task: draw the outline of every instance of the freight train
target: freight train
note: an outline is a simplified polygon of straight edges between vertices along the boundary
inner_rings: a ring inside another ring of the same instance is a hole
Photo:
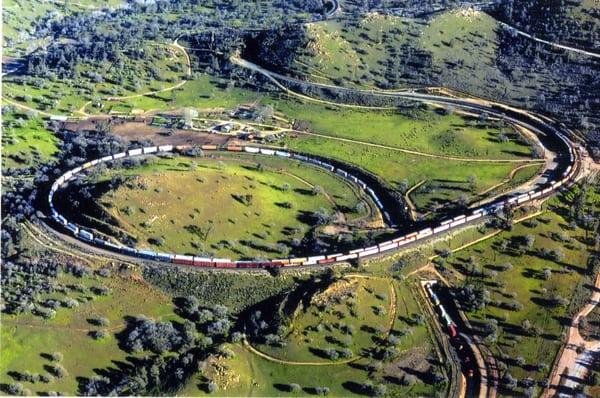
[[[425,288],[431,299],[435,307],[439,313],[440,318],[442,319],[452,338],[456,337],[458,334],[458,330],[456,325],[450,317],[436,294],[433,290],[433,285],[437,282],[429,282],[425,284]]]
[[[336,263],[363,258],[393,251],[415,242],[446,232],[452,229],[496,213],[506,205],[521,205],[527,202],[550,194],[573,180],[576,175],[576,170],[573,166],[576,154],[563,134],[555,133],[569,148],[569,164],[559,180],[547,183],[544,188],[517,195],[501,201],[486,205],[466,214],[442,221],[436,226],[414,232],[368,247],[355,249],[345,253],[336,253],[297,258],[274,259],[267,261],[234,261],[224,258],[210,258],[150,251],[134,248],[111,242],[101,238],[73,223],[57,212],[53,203],[53,197],[58,189],[76,177],[78,173],[98,164],[135,156],[139,156],[161,152],[172,152],[176,148],[171,145],[154,146],[135,149],[90,161],[65,173],[54,182],[48,195],[48,202],[51,213],[51,218],[77,238],[100,247],[128,255],[163,262],[200,267],[229,268],[271,268],[315,265]],[[389,221],[389,216],[380,199],[372,188],[368,187],[364,181],[346,171],[320,159],[297,153],[260,147],[232,145],[220,148],[215,145],[203,145],[201,150],[208,151],[222,150],[233,152],[242,152],[289,158],[308,163],[325,169],[355,183],[368,194]]]

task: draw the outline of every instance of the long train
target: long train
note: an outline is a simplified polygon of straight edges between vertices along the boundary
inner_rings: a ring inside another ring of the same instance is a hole
[[[130,247],[105,240],[69,221],[55,210],[53,198],[56,191],[71,180],[79,173],[98,164],[135,156],[141,156],[161,152],[171,152],[176,148],[171,145],[154,146],[134,149],[90,161],[65,173],[54,182],[48,195],[48,202],[53,220],[62,226],[78,239],[124,254],[152,260],[199,267],[216,268],[271,268],[330,264],[368,257],[391,252],[409,244],[447,232],[462,225],[496,213],[507,204],[518,205],[549,195],[574,180],[578,170],[573,166],[576,154],[566,138],[555,130],[556,135],[569,147],[569,165],[558,180],[546,183],[544,189],[534,189],[528,192],[480,207],[472,212],[442,221],[436,226],[409,233],[375,245],[356,249],[343,253],[335,253],[305,257],[284,258],[265,261],[235,261],[226,258],[202,257],[158,252]],[[268,155],[294,159],[312,164],[337,174],[355,183],[368,193],[389,222],[389,215],[377,195],[365,182],[345,171],[321,160],[297,153],[252,146],[231,146],[222,147],[225,151]],[[216,151],[222,149],[215,145],[201,145],[203,151]]]

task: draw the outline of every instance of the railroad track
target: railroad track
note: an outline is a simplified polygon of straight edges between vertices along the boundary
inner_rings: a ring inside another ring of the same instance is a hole
[[[525,194],[503,200],[497,200],[479,207],[471,212],[440,222],[437,227],[427,228],[372,246],[358,249],[345,253],[253,262],[214,258],[205,258],[167,253],[157,253],[115,244],[98,238],[94,239],[93,234],[78,227],[56,212],[53,205],[53,196],[56,191],[79,173],[97,164],[130,157],[173,151],[172,145],[139,148],[93,160],[66,172],[54,182],[48,197],[48,202],[54,220],[63,225],[77,237],[91,243],[136,257],[141,257],[178,264],[222,268],[257,268],[325,264],[329,264],[370,257],[395,251],[408,244],[460,227],[468,222],[500,211],[504,205],[519,206],[552,195],[563,187],[570,185],[578,179],[581,169],[581,157],[574,145],[567,137],[572,134],[563,126],[544,117],[522,110],[484,100],[447,97],[436,95],[411,92],[394,92],[378,93],[372,90],[361,90],[372,95],[391,95],[423,102],[454,106],[503,118],[531,132],[539,137],[554,136],[557,144],[564,146],[568,156],[558,153],[554,160],[553,179],[548,182],[544,179],[546,188],[533,189]],[[295,153],[250,146],[228,146],[222,149],[229,151],[287,157],[311,163],[352,180],[369,193],[384,215],[389,220],[388,212],[373,190],[361,180],[321,159]],[[263,74],[274,81],[285,76],[274,74],[254,64],[232,57],[232,61]],[[202,150],[218,150],[216,145],[203,145]]]

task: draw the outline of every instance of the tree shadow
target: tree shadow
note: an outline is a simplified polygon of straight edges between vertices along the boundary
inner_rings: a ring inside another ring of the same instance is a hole
[[[343,383],[342,384],[343,388],[355,394],[362,395],[366,395],[363,388],[362,384],[352,381],[347,381]]]

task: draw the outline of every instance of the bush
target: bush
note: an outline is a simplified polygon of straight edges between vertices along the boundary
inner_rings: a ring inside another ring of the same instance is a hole
[[[182,338],[178,330],[176,330],[171,322],[157,322],[144,318],[139,318],[125,340],[124,345],[129,352],[136,352],[148,349],[156,353],[163,353],[167,351],[171,351],[179,348],[182,343]]]
[[[24,391],[23,385],[19,383],[11,383],[7,385],[7,392],[11,395],[22,395]]]
[[[66,376],[68,373],[66,369],[61,365],[60,364],[56,364],[51,367],[50,371],[54,376],[58,378],[62,378]]]
[[[63,354],[60,352],[55,352],[51,354],[51,357],[52,361],[57,362],[61,362],[63,358]]]
[[[212,393],[216,392],[218,388],[217,384],[213,381],[209,381],[206,386],[207,390],[208,393]]]
[[[290,392],[296,393],[301,391],[301,386],[299,384],[295,383],[290,383],[288,387]]]
[[[92,331],[90,332],[90,336],[96,340],[98,340],[106,338],[108,336],[108,332],[105,330],[100,330],[96,331]]]

